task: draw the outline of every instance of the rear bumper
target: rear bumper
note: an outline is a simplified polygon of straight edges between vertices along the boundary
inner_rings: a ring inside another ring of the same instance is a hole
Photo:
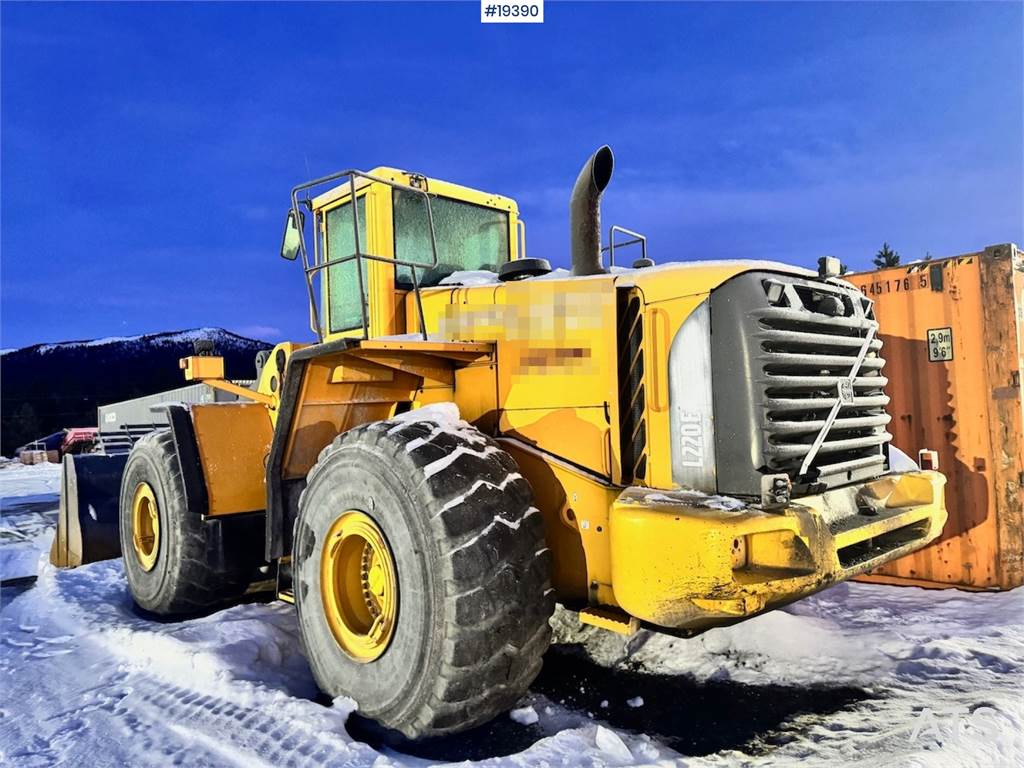
[[[695,494],[629,488],[615,501],[609,526],[613,591],[620,608],[647,623],[674,629],[699,629],[732,622],[789,602],[921,548],[939,535],[946,520],[943,490],[946,478],[937,472],[921,471],[887,476],[791,502],[784,510],[769,512],[745,507],[734,509]]]

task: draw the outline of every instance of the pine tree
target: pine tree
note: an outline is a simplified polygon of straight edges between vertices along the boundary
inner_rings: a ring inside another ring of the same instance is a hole
[[[6,426],[14,436],[14,444],[19,445],[27,443],[40,437],[41,426],[34,408],[27,402],[21,405],[10,417]]]
[[[878,268],[885,268],[899,265],[900,261],[900,257],[898,253],[892,249],[887,242],[884,242],[882,248],[878,251],[873,260],[874,266]]]

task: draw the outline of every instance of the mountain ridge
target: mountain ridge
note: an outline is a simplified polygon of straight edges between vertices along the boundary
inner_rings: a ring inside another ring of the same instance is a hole
[[[181,358],[193,354],[193,342],[200,339],[213,340],[218,354],[224,357],[226,376],[233,379],[252,379],[255,375],[255,356],[258,351],[272,348],[272,343],[245,337],[222,328],[205,327],[128,336],[34,344],[18,349],[4,351],[0,368],[0,453],[10,455],[18,446],[67,427],[96,426],[96,406],[179,387],[185,384],[178,362]]]
[[[271,347],[271,343],[250,338],[223,328],[211,327],[196,328],[138,334],[127,336],[115,336],[92,339],[78,339],[55,342],[42,342],[17,348],[7,348],[0,350],[1,355],[34,351],[45,353],[60,349],[105,346],[118,343],[166,341],[173,342],[182,341],[187,342],[214,337],[232,338],[247,342],[257,342]]]

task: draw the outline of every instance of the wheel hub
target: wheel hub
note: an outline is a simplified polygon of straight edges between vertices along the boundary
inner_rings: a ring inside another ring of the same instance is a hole
[[[365,663],[375,660],[386,650],[393,634],[398,606],[398,585],[393,557],[381,530],[369,516],[360,511],[348,511],[339,517],[329,529],[322,552],[321,569],[321,590],[327,622],[339,646],[354,660]]]
[[[159,551],[160,539],[160,532],[159,511],[154,492],[148,483],[142,482],[137,486],[133,496],[132,509],[132,542],[134,551],[140,566],[147,572],[152,570],[156,563]]]

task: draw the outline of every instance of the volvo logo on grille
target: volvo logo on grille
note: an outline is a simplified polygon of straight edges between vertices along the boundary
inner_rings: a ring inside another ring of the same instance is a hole
[[[843,406],[855,404],[855,395],[853,379],[851,378],[840,379],[837,386],[839,401]]]

